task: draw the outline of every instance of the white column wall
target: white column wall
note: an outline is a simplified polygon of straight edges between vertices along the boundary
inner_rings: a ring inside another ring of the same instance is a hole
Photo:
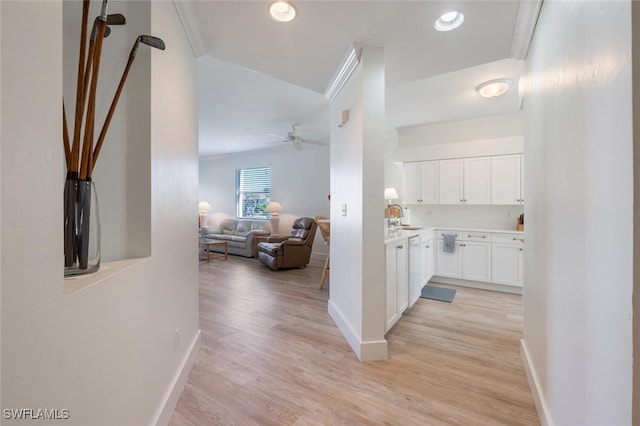
[[[329,312],[356,354],[362,361],[387,358],[387,345],[384,336],[384,327],[386,295],[383,224],[384,214],[384,94],[384,51],[380,48],[364,47],[360,63],[338,95],[331,103],[330,117],[338,117],[342,110],[350,110],[348,123],[339,129],[332,120],[331,135],[331,288],[329,304]],[[346,205],[347,215],[342,214],[342,205]]]
[[[524,348],[529,357],[528,364],[538,382],[537,392],[542,402],[542,423],[561,425],[631,424],[632,372],[632,323],[633,185],[631,83],[631,2],[589,1],[551,1],[543,4],[525,71],[525,169],[527,232],[524,299]]]
[[[103,265],[104,279],[91,281],[79,290],[64,293],[62,242],[62,191],[64,171],[61,137],[62,61],[62,3],[58,1],[4,1],[0,3],[2,56],[1,203],[2,363],[2,408],[46,408],[69,409],[70,418],[64,424],[75,425],[149,424],[159,418],[188,357],[197,348],[198,328],[197,217],[197,134],[196,63],[171,2],[148,3],[152,31],[166,41],[167,51],[151,53],[151,141],[136,141],[146,143],[151,154],[151,169],[138,170],[141,179],[151,179],[152,193],[146,195],[151,201],[152,256],[119,269],[108,263]],[[24,424],[24,420],[12,421],[3,419],[3,424]],[[138,95],[134,87],[129,87],[129,97]],[[176,345],[176,328],[181,332]],[[122,173],[116,166],[110,173]]]

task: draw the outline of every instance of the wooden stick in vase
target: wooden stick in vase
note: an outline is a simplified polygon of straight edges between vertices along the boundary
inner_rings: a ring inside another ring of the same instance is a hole
[[[83,90],[87,33],[88,17],[90,0],[83,0],[82,19],[81,36],[80,43],[77,80],[74,125],[73,144],[71,148],[71,157],[67,167],[69,172],[79,172],[79,162],[80,140],[82,124],[84,113],[84,95]]]
[[[69,169],[70,163],[71,152],[69,135],[67,121],[64,99],[63,98],[63,103],[62,107],[63,113],[63,139],[65,158],[67,169]]]
[[[123,89],[130,70],[137,54],[138,47],[140,43],[162,50],[165,50],[165,45],[162,39],[148,35],[140,35],[137,38],[130,52],[129,57],[110,107],[94,150],[92,158],[93,162],[93,167],[95,167],[101,148],[103,144],[111,121]]]
[[[90,177],[90,168],[93,168],[88,164],[92,162],[93,144],[93,131],[95,119],[95,111],[97,84],[99,72],[101,56],[107,17],[107,0],[103,0],[102,9],[98,22],[96,31],[95,50],[93,61],[93,69],[91,79],[91,84],[89,90],[89,96],[86,116],[82,155],[82,162],[80,168],[80,177],[83,181]]]

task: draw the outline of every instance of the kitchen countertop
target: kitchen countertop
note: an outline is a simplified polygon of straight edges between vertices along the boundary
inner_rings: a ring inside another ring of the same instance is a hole
[[[393,243],[398,241],[415,236],[425,231],[447,230],[456,231],[470,231],[479,232],[502,233],[510,233],[514,234],[525,235],[525,231],[512,230],[506,229],[473,228],[463,227],[435,226],[424,226],[426,227],[411,226],[411,228],[421,228],[419,229],[413,229],[409,230],[400,228],[388,231],[390,232],[385,237],[385,244]]]

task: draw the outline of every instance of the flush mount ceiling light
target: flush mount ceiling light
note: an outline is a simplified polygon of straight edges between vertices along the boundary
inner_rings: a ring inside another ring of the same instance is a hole
[[[296,10],[292,3],[285,1],[276,1],[271,3],[269,7],[269,12],[272,18],[273,19],[278,22],[290,22],[295,18],[296,14]]]
[[[487,81],[477,86],[476,90],[482,97],[489,98],[497,97],[501,96],[507,92],[512,82],[510,79],[502,78]]]
[[[434,28],[439,31],[450,31],[457,28],[462,24],[464,20],[464,15],[460,12],[456,11],[453,11],[442,14],[434,23]]]

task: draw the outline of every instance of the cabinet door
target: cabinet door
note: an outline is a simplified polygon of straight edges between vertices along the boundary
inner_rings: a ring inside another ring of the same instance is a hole
[[[408,259],[408,277],[409,299],[409,306],[412,306],[419,299],[423,281],[425,265],[424,254],[424,244],[421,235],[417,237],[412,237],[408,239],[409,248]]]
[[[438,165],[438,161],[421,162],[421,203],[426,204],[438,204]]]
[[[421,284],[421,287],[424,287],[433,276],[434,274],[434,264],[435,260],[434,255],[435,253],[433,244],[435,240],[431,239],[423,243],[423,248],[422,252],[424,257],[423,258],[423,276]]]
[[[418,162],[411,162],[409,163],[403,163],[404,201],[405,204],[418,204],[422,201],[421,192],[421,167],[422,163]]]
[[[439,192],[438,196],[439,200],[439,204],[462,204],[464,199],[463,194],[463,159],[456,159],[454,160],[443,160],[439,161]]]
[[[458,278],[462,278],[462,255],[461,251],[462,247],[460,242],[456,242],[455,247],[455,253],[449,253],[443,251],[443,240],[437,240],[436,263],[436,275],[444,277]]]
[[[392,327],[396,320],[397,314],[397,280],[396,245],[392,244],[386,245],[386,284],[387,288],[386,295],[386,316],[385,331],[388,331]]]
[[[486,282],[491,282],[491,269],[492,265],[491,254],[491,244],[487,243],[474,242],[470,241],[463,241],[462,260],[462,278],[470,280]]]
[[[521,155],[507,155],[505,156],[497,156],[491,158],[491,200],[492,204],[499,204],[506,205],[521,204],[522,197],[521,194]]]
[[[397,309],[396,322],[408,306],[408,279],[407,244],[401,244],[396,246],[396,297]]]
[[[491,204],[491,157],[480,157],[476,158],[464,159],[463,165],[464,185],[463,195],[464,204]]]
[[[494,283],[518,286],[522,286],[523,268],[523,246],[518,244],[498,243],[492,244],[492,279]]]

